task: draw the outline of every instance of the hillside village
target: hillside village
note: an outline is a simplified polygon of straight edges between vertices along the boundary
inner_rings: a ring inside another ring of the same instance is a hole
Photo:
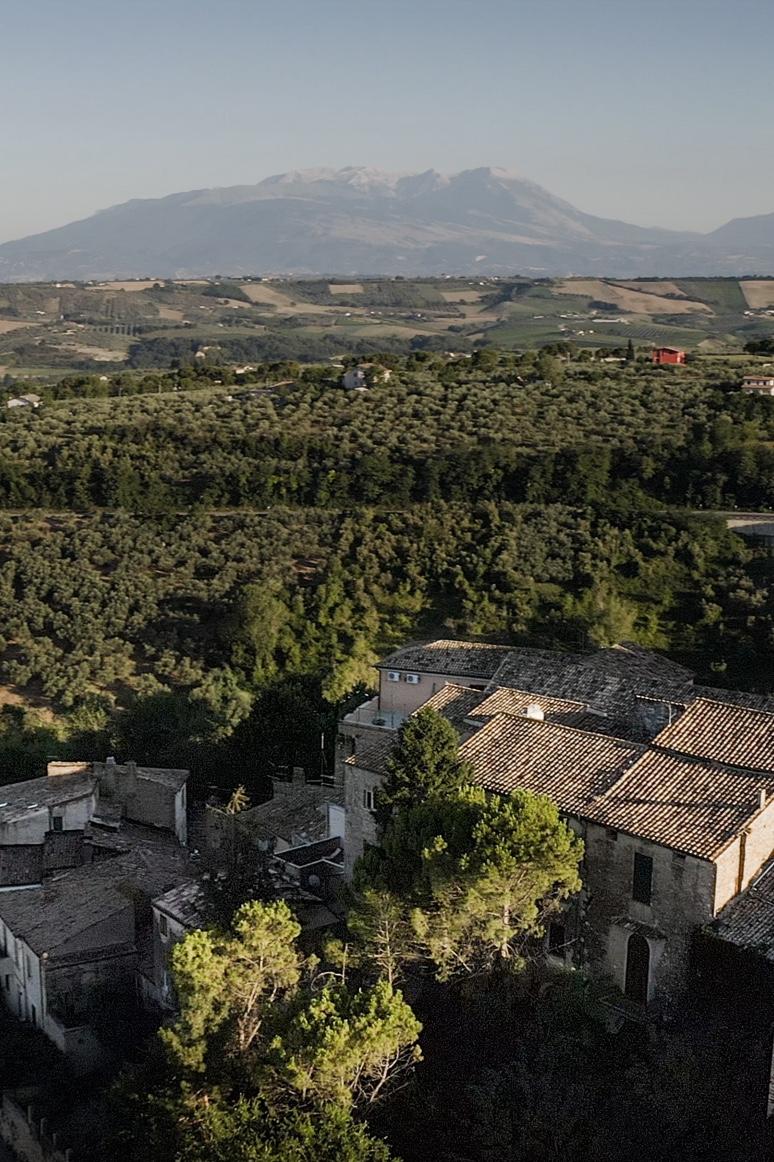
[[[207,881],[268,860],[274,889],[295,906],[305,932],[334,931],[342,916],[343,888],[365,848],[380,842],[375,810],[402,727],[415,716],[435,712],[453,726],[475,782],[497,796],[522,788],[552,800],[584,844],[583,886],[553,919],[533,953],[549,973],[582,970],[615,986],[605,1003],[609,1028],[674,1017],[698,987],[709,993],[722,980],[723,1005],[744,1001],[751,977],[774,988],[774,698],[700,685],[689,669],[631,643],[577,654],[458,640],[436,640],[407,646],[378,662],[378,691],[340,719],[335,772],[328,783],[309,781],[300,768],[277,781],[267,803],[228,813],[221,804],[191,811],[185,792],[189,773],[115,762],[50,762],[45,776],[5,787],[0,805],[0,924],[2,1000],[9,1011],[50,1038],[77,1073],[88,1073],[112,1060],[111,1029],[104,1017],[105,997],[133,1001],[156,1021],[176,1010],[168,963],[171,950],[185,934],[210,923]],[[0,1133],[16,1143],[43,1133],[20,1099],[8,1092],[0,1119]],[[40,1157],[60,1159],[55,1145]]]

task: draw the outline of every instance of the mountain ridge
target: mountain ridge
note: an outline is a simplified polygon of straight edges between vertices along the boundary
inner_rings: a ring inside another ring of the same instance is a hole
[[[88,280],[115,277],[192,277],[216,274],[354,275],[525,274],[533,276],[606,275],[617,277],[688,275],[733,275],[774,273],[774,214],[734,219],[709,233],[650,228],[589,214],[512,171],[483,166],[446,175],[433,169],[412,173],[392,173],[367,166],[337,169],[324,167],[274,174],[253,185],[205,188],[119,203],[78,221],[0,245],[0,281]]]

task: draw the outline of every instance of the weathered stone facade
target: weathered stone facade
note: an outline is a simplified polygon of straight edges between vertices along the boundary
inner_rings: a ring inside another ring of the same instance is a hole
[[[551,945],[553,958],[611,979],[633,1002],[666,1011],[678,1004],[688,986],[693,937],[752,883],[774,851],[774,777],[769,756],[774,753],[774,714],[766,699],[731,691],[723,704],[723,692],[694,686],[690,673],[637,648],[580,656],[516,650],[499,659],[494,680],[489,656],[473,644],[440,642],[399,652],[380,665],[380,696],[341,722],[338,764],[346,793],[345,869],[348,876],[365,846],[379,841],[372,806],[397,737],[395,726],[428,702],[449,718],[464,740],[460,754],[473,764],[475,779],[490,790],[505,794],[519,786],[553,798],[567,821],[584,840],[583,890],[557,920]],[[464,657],[481,665],[480,675],[443,672],[445,667]],[[556,699],[572,697],[576,680],[583,689],[578,702],[559,707]],[[444,683],[482,690],[480,703],[467,690],[444,692]],[[529,695],[515,689],[514,676],[529,681]],[[554,698],[540,707],[541,694]],[[417,680],[403,681],[416,670]]]

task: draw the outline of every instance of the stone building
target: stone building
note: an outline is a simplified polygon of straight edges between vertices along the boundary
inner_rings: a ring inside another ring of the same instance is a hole
[[[341,724],[340,759],[345,790],[345,867],[348,875],[365,845],[378,841],[372,808],[398,734],[394,726],[425,704],[444,714],[460,733],[460,756],[471,763],[477,783],[502,795],[521,787],[552,798],[584,842],[583,891],[548,932],[548,952],[557,963],[582,965],[613,980],[634,1004],[666,1008],[676,1003],[687,987],[692,938],[747,888],[774,851],[774,715],[767,700],[756,696],[713,690],[696,685],[690,672],[648,651],[626,646],[581,655],[518,649],[502,651],[494,671],[487,653],[465,655],[466,643],[434,643],[393,656],[380,666],[380,693],[362,719],[350,714]],[[375,725],[386,690],[400,689],[390,674],[401,673],[398,661],[408,661],[421,678],[402,698],[391,694],[391,726]],[[470,665],[463,679],[438,688],[443,672],[439,656],[485,657],[477,675]],[[414,690],[423,679],[428,698],[420,703]]]
[[[187,771],[140,767],[108,760],[104,763],[50,763],[45,777],[0,787],[0,997],[15,1017],[39,1027],[80,1068],[92,1068],[104,1053],[92,1028],[97,998],[111,990],[128,999],[134,998],[143,946],[152,924],[152,901],[192,877],[187,853],[186,792]]]
[[[151,923],[152,900],[190,877],[186,854],[171,835],[167,841],[130,826],[121,836],[121,847],[105,848],[87,863],[45,879],[41,885],[0,891],[0,983],[4,1005],[17,1017],[41,1029],[78,1068],[89,1069],[106,1054],[93,1029],[93,1015],[101,997],[113,992],[133,999],[143,934]]]

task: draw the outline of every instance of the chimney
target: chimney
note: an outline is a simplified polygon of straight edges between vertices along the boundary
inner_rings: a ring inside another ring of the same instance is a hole
[[[525,709],[524,713],[525,717],[534,720],[543,721],[545,717],[544,711],[541,705],[537,703],[530,703]]]
[[[292,769],[292,784],[295,786],[304,786],[306,781],[305,776],[305,768],[294,766]]]
[[[135,761],[131,760],[126,762],[124,769],[124,790],[126,794],[133,795],[137,794],[137,765]]]

